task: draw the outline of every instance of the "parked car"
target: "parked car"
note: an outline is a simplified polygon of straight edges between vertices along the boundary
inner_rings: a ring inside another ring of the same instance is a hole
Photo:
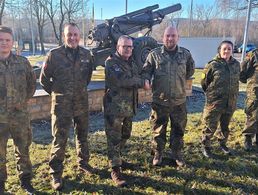
[[[43,66],[44,61],[38,61],[38,63],[37,61],[33,67],[34,71],[36,75],[37,80],[38,79],[40,75],[42,64]]]
[[[234,45],[233,52],[234,53],[238,53],[238,48],[239,46],[238,45]]]
[[[249,43],[251,44],[247,44],[246,49],[246,53],[247,53],[255,49],[256,49],[256,48],[255,44]],[[242,45],[238,48],[238,52],[241,53],[243,49],[243,45]]]

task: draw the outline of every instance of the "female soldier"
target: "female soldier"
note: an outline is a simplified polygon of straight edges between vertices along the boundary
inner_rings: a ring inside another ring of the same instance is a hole
[[[218,140],[222,151],[226,154],[230,154],[230,151],[226,145],[227,140],[229,135],[229,130],[228,126],[235,109],[236,109],[236,104],[238,93],[239,88],[239,84],[240,64],[236,59],[232,57],[233,45],[231,41],[226,40],[221,42],[218,48],[218,53],[213,60],[210,61],[205,67],[202,76],[201,84],[206,96],[206,101],[203,113],[203,122],[205,126],[202,137],[202,143],[203,149],[202,151],[204,156],[210,158],[212,157],[211,149],[211,145],[210,141],[216,130],[218,129]]]

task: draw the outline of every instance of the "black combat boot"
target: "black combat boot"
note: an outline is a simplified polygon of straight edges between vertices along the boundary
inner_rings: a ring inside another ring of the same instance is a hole
[[[121,166],[122,170],[130,169],[134,169],[135,167],[136,166],[132,163],[128,162],[124,160],[122,160],[122,165]]]
[[[58,191],[62,190],[63,186],[62,178],[60,177],[53,176],[52,180],[51,185],[54,190],[58,190]]]
[[[244,149],[247,151],[251,151],[252,147],[252,137],[249,135],[245,135],[244,145]]]
[[[120,167],[117,166],[112,168],[111,177],[115,184],[119,187],[123,187],[127,185],[126,181],[124,180],[121,174]]]
[[[231,155],[232,153],[228,147],[226,146],[225,142],[219,142],[220,144],[220,148],[224,154]]]
[[[26,190],[26,193],[31,195],[35,193],[35,190],[31,184],[31,179],[27,178],[23,178],[22,180],[21,178],[21,186],[24,190],[25,192]]]
[[[152,164],[154,165],[152,166],[160,166],[162,163],[162,152],[158,151],[155,151]]]
[[[176,154],[175,161],[178,167],[182,167],[185,166],[185,162],[183,156],[183,151],[180,149],[179,148],[176,152]]]
[[[96,172],[96,171],[93,167],[88,164],[82,164],[84,165],[79,165],[79,170],[80,170],[89,175],[95,174]]]
[[[213,158],[213,153],[212,155],[211,148],[209,147],[203,146],[202,148],[202,152],[205,157],[208,158]]]
[[[0,194],[4,194],[5,188],[5,182],[4,181],[0,181]]]

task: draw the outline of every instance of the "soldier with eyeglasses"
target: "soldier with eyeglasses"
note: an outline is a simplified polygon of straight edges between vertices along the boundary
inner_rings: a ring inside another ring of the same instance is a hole
[[[137,92],[138,88],[150,89],[149,81],[141,78],[139,74],[139,69],[132,59],[133,40],[128,36],[124,35],[119,38],[116,49],[116,53],[112,55],[106,60],[105,67],[105,82],[106,86],[104,98],[104,106],[105,128],[107,138],[108,156],[109,162],[112,169],[111,177],[117,186],[121,187],[126,185],[126,182],[122,176],[121,171],[121,166],[128,165],[126,162],[121,160],[121,151],[124,147],[126,142],[130,137],[132,129],[132,116],[136,113],[137,105]]]

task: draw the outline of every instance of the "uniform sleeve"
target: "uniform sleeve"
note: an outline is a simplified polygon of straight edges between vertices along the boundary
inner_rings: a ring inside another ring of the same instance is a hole
[[[90,57],[89,62],[90,60],[89,67],[88,76],[87,79],[88,77],[87,82],[87,86],[90,82],[92,77],[92,74],[94,69],[93,54],[91,53],[90,52],[89,59]]]
[[[124,71],[116,64],[111,64],[108,59],[108,61],[106,61],[105,68],[106,79],[108,79],[110,83],[115,86],[125,88],[140,88],[144,86],[144,79],[142,79],[137,75],[130,76]]]
[[[143,66],[141,73],[142,78],[146,79],[150,81],[152,78],[153,73],[155,68],[154,68],[156,63],[155,62],[155,61],[152,54],[150,52],[149,55],[148,55],[146,60]]]
[[[207,64],[204,69],[202,73],[201,84],[203,90],[205,93],[207,89],[213,79],[212,69],[210,64]]]
[[[53,66],[51,62],[51,53],[49,53],[45,60],[44,65],[42,67],[39,79],[40,81],[40,83],[43,89],[49,94],[51,94],[53,82],[52,79],[53,73],[53,69],[52,65]]]
[[[241,64],[240,69],[241,67],[240,74],[240,80],[242,83],[246,83],[248,78],[250,78],[254,71],[254,66],[253,66],[256,62],[255,57],[252,53],[251,56],[247,56],[243,62]]]
[[[29,61],[27,59],[26,65],[27,63],[27,71],[28,69],[26,77],[27,83],[27,97],[28,99],[32,97],[34,95],[36,88],[36,76],[34,71]]]
[[[191,54],[189,52],[189,56],[187,60],[187,63],[186,66],[187,64],[186,69],[186,77],[187,81],[189,79],[193,76],[195,69],[195,63],[193,59]]]

